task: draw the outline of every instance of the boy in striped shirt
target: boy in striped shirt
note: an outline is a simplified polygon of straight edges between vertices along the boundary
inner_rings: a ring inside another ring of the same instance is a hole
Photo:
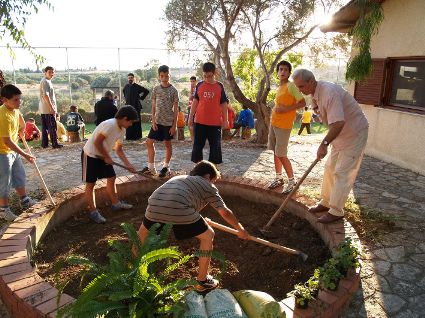
[[[239,232],[238,235],[241,239],[247,239],[249,234],[239,222],[230,209],[226,206],[217,189],[213,183],[220,177],[220,173],[212,163],[207,161],[199,161],[189,175],[184,175],[173,177],[153,192],[148,201],[148,206],[142,224],[139,229],[139,237],[142,243],[146,239],[153,224],[158,223],[162,226],[165,224],[173,224],[173,231],[176,239],[181,240],[195,237],[200,240],[200,251],[204,254],[199,259],[199,270],[197,278],[198,284],[195,289],[202,291],[216,288],[219,282],[207,273],[211,257],[209,256],[213,248],[214,231],[205,221],[199,212],[209,203],[217,211],[223,219]]]
[[[158,74],[160,85],[153,88],[152,95],[152,125],[146,143],[148,154],[148,164],[142,171],[142,173],[153,175],[156,175],[155,162],[155,141],[163,141],[166,151],[163,167],[159,173],[159,177],[165,177],[170,174],[169,164],[172,156],[172,145],[171,141],[176,133],[177,127],[177,118],[179,110],[178,106],[179,98],[176,88],[169,82],[170,76],[168,66],[163,65],[158,68]]]

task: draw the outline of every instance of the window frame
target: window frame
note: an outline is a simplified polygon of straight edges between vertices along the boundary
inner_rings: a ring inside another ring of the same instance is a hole
[[[386,60],[386,73],[384,76],[385,81],[384,85],[383,100],[383,104],[379,107],[396,110],[413,113],[425,114],[425,107],[416,106],[412,105],[405,105],[401,104],[391,103],[391,93],[393,86],[394,74],[394,70],[397,62],[425,62],[425,56],[405,56],[401,57],[388,57]]]

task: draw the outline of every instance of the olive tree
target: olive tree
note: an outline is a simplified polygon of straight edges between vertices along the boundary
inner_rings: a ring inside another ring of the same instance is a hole
[[[338,6],[340,1],[324,0],[169,0],[165,10],[165,18],[168,22],[167,40],[171,50],[180,43],[184,43],[190,49],[205,48],[213,53],[214,61],[230,88],[237,101],[253,110],[257,120],[257,142],[265,143],[267,138],[270,114],[270,109],[267,105],[267,98],[271,88],[271,77],[277,64],[283,56],[305,41],[318,26],[311,21],[315,10],[329,10]],[[255,49],[261,71],[259,75],[257,89],[254,97],[249,98],[239,86],[231,59],[232,50],[249,46]],[[246,38],[250,39],[248,43],[243,43]]]
[[[18,45],[27,50],[34,56],[37,64],[39,64],[45,60],[41,55],[38,55],[25,38],[24,28],[28,18],[33,12],[37,13],[39,9],[42,5],[52,8],[51,4],[46,0],[0,0],[0,43],[5,43],[10,55],[14,58],[14,52],[12,46],[13,43]]]

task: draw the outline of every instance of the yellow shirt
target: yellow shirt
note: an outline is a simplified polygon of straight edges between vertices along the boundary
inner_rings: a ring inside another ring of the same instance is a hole
[[[304,111],[303,114],[302,119],[302,123],[307,124],[305,123],[310,123],[312,118],[312,112],[308,110],[306,111]]]
[[[66,140],[67,135],[66,130],[64,126],[61,122],[57,121],[57,138],[63,141]]]
[[[291,129],[293,125],[294,121],[296,117],[296,110],[291,111],[286,113],[277,113],[276,110],[277,105],[293,106],[298,102],[304,98],[294,83],[288,82],[277,89],[275,101],[275,106],[273,109],[271,117],[271,124],[275,127],[286,129]]]
[[[16,144],[18,143],[19,135],[18,137],[19,131],[19,117],[20,113],[18,109],[10,110],[3,104],[0,108],[0,154],[7,154],[13,152],[3,141],[3,137],[10,137],[12,141]]]

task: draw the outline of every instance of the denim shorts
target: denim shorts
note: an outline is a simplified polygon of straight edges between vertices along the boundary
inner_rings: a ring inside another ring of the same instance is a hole
[[[13,152],[8,154],[0,154],[0,198],[9,198],[10,187],[16,188],[25,187],[26,183],[26,175],[23,163],[19,154]]]

